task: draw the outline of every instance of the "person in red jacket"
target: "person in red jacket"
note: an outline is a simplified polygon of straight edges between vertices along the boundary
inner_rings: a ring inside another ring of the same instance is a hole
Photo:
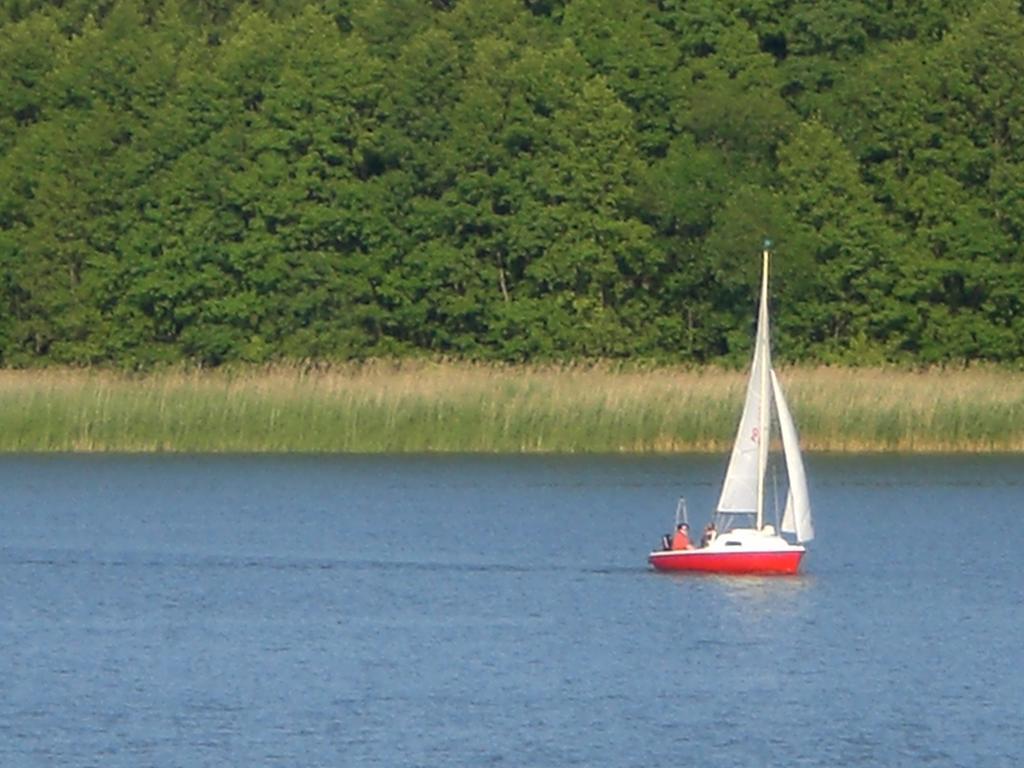
[[[685,523],[680,523],[673,537],[672,544],[672,550],[683,550],[690,549],[692,546],[689,539],[688,530],[688,525]]]

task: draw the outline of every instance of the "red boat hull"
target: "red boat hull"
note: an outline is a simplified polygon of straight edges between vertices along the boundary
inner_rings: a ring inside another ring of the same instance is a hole
[[[758,574],[791,575],[797,573],[804,551],[802,547],[795,547],[791,550],[730,552],[698,550],[652,552],[649,558],[650,564],[660,571],[721,573],[730,574]]]

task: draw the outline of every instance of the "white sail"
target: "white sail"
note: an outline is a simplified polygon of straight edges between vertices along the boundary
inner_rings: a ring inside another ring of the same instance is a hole
[[[755,354],[751,377],[748,385],[745,403],[724,481],[718,507],[719,512],[755,512],[757,508],[758,485],[762,470],[760,464],[760,415],[763,405],[758,376],[760,364],[759,355]]]
[[[793,498],[791,490],[787,490],[787,496],[783,516],[781,522],[781,532],[795,533],[795,526],[793,504]]]
[[[754,354],[744,407],[718,505],[718,512],[756,512],[760,515],[762,511],[764,474],[767,462],[768,434],[771,407],[767,375],[770,365],[769,328],[767,305],[767,255],[766,251],[763,274]]]
[[[779,423],[789,482],[789,491],[781,525],[784,532],[795,533],[798,541],[803,542],[812,540],[814,536],[806,477],[796,429],[775,372],[771,369],[770,373],[775,405]]]

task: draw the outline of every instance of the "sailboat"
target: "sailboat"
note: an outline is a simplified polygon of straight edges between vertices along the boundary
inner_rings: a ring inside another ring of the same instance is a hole
[[[659,571],[691,571],[742,574],[795,574],[806,551],[803,544],[814,538],[806,475],[796,429],[781,386],[771,363],[768,306],[768,285],[770,241],[766,241],[763,251],[763,268],[755,347],[744,407],[715,513],[699,547],[672,549],[666,536],[666,548],[649,554],[649,563]],[[793,536],[793,542],[776,531],[775,525],[766,519],[765,496],[773,410],[780,434],[789,487],[781,523],[781,532]]]

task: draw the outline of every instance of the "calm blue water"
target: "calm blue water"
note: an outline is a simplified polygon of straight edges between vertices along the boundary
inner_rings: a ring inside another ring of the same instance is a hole
[[[645,564],[646,553],[670,527],[677,495],[684,494],[698,526],[715,500],[724,458],[243,457],[56,457],[0,457],[0,766],[538,766],[645,766],[666,762],[712,766],[1017,766],[1022,757],[1020,715],[1024,708],[1020,639],[1024,629],[1024,458],[808,458],[818,536],[797,579],[655,575]]]

